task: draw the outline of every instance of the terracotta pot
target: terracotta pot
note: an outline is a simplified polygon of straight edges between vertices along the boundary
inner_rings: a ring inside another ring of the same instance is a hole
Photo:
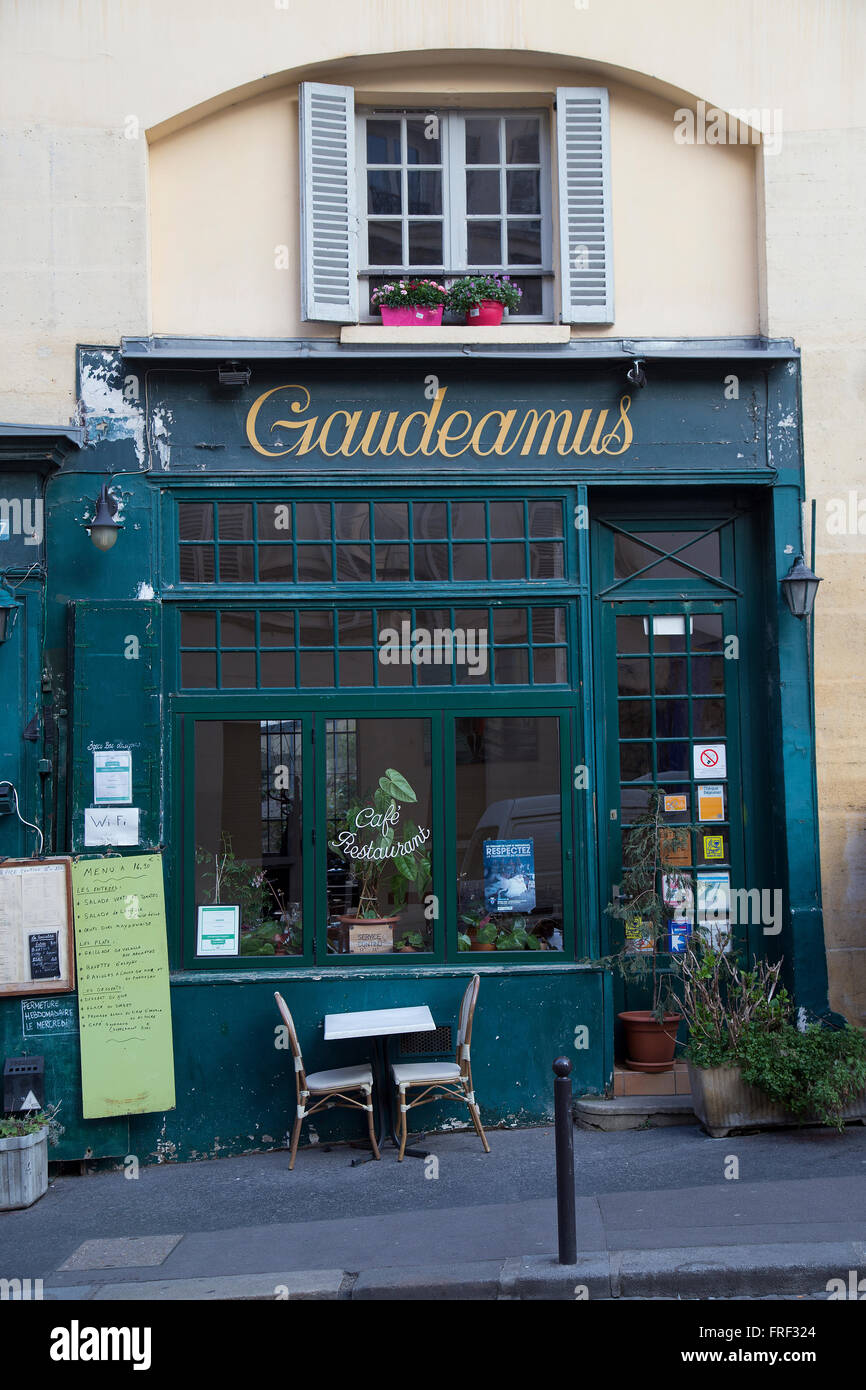
[[[432,306],[424,306],[391,307],[383,305],[380,308],[383,326],[399,326],[416,327],[441,325],[443,315],[444,305]]]
[[[626,1053],[625,1066],[629,1069],[643,1072],[656,1073],[671,1070],[674,1061],[677,1029],[682,1020],[681,1016],[674,1014],[665,1014],[663,1023],[658,1022],[649,1010],[623,1011],[618,1016],[623,1023],[626,1035]]]
[[[502,302],[489,300],[485,300],[469,309],[466,314],[466,324],[473,326],[498,326],[502,321],[505,307]]]
[[[470,949],[477,952],[484,951],[492,951],[496,948],[494,943],[482,943],[472,940]]]
[[[366,918],[353,915],[339,915],[339,921],[346,926],[363,924],[368,925],[382,925],[386,924],[392,927],[397,924],[399,920],[398,916]]]

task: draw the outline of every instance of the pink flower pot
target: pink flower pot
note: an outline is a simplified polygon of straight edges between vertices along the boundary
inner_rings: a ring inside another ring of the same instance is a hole
[[[505,305],[498,301],[485,300],[469,309],[466,315],[466,324],[473,326],[496,326],[502,323]]]
[[[383,326],[402,326],[413,327],[441,325],[444,305],[433,307],[424,306],[392,307],[381,305],[380,309]]]

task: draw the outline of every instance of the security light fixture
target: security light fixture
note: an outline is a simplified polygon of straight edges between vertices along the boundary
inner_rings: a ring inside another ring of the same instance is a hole
[[[94,516],[85,526],[94,545],[103,552],[114,547],[122,523],[116,520],[117,504],[108,491],[108,485],[104,483],[97,501]]]
[[[4,643],[10,636],[15,626],[19,611],[22,606],[21,602],[15,598],[14,594],[2,579],[0,579],[0,644]]]
[[[646,386],[647,380],[645,370],[645,364],[643,359],[634,359],[631,367],[627,373],[627,379],[630,384],[642,388]]]
[[[218,379],[221,387],[239,387],[248,385],[250,381],[251,371],[249,367],[235,361],[230,361],[220,365],[218,369]]]
[[[796,618],[802,619],[810,615],[812,611],[818,586],[821,581],[805,564],[803,555],[798,555],[787,573],[780,582],[783,595],[790,611]]]

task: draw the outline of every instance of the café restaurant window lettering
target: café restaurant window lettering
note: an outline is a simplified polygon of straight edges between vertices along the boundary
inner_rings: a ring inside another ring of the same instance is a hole
[[[370,289],[402,273],[452,277],[475,272],[508,273],[523,290],[520,319],[588,323],[613,322],[608,92],[602,88],[561,88],[551,94],[555,120],[548,111],[423,108],[356,109],[353,88],[306,81],[300,84],[302,310],[304,319],[351,323],[370,315]],[[560,211],[558,284],[552,260],[552,211],[555,179]]]
[[[563,579],[566,567],[563,504],[559,498],[518,500],[412,501],[180,501],[177,508],[178,576],[182,584],[357,583],[515,582]]]

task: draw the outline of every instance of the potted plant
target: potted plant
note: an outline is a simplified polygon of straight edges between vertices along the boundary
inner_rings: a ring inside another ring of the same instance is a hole
[[[458,933],[458,948],[462,950],[482,951],[505,950],[536,950],[545,949],[545,944],[526,926],[526,918],[520,915],[510,917],[506,914],[493,914],[475,905],[461,915],[461,919],[468,927],[467,933]],[[461,944],[461,937],[465,937],[466,945]]]
[[[462,276],[451,283],[448,293],[448,308],[457,313],[464,315],[466,323],[475,326],[496,326],[502,322],[504,311],[517,312],[523,291],[512,283],[508,275],[484,274]]]
[[[425,950],[425,944],[423,936],[418,932],[406,932],[395,944],[395,951],[400,952],[411,953]]]
[[[421,847],[429,838],[429,831],[419,829],[409,820],[400,827],[400,806],[417,803],[417,796],[406,778],[396,769],[388,768],[374,790],[348,810],[343,826],[337,830],[337,838],[331,841],[331,848],[346,855],[353,866],[359,889],[358,905],[354,913],[342,915],[339,920],[346,933],[351,926],[364,923],[394,928],[407,902],[410,889],[414,887],[422,896],[429,884],[431,872],[430,854]],[[382,913],[381,899],[389,899],[395,909],[392,914]]]
[[[856,1028],[828,1026],[827,1021],[807,1022],[803,1009],[795,1016],[787,991],[779,984],[782,961],[754,960],[752,969],[746,969],[733,954],[729,937],[709,943],[699,938],[687,942],[682,961],[684,1013],[690,1028],[686,1052],[694,1111],[711,1137],[721,1138],[735,1130],[818,1122],[841,1130],[846,1120],[866,1118],[866,1037]]]
[[[60,1106],[60,1102],[37,1113],[8,1114],[0,1119],[0,1210],[14,1210],[31,1206],[48,1190],[48,1144],[56,1145],[64,1127],[55,1119]]]
[[[199,846],[196,851],[196,863],[204,866],[200,878],[201,885],[213,904],[237,905],[239,909],[240,927],[239,955],[245,956],[302,955],[302,931],[299,905],[287,903],[279,889],[273,884],[266,870],[235,856],[230,835],[222,834],[220,851],[214,854]]]
[[[374,289],[371,295],[371,305],[381,311],[383,326],[433,326],[441,324],[448,293],[446,287],[431,279],[403,279]]]
[[[670,1070],[674,1060],[677,1031],[682,1018],[672,985],[679,968],[675,958],[665,971],[660,967],[668,925],[691,896],[690,874],[681,870],[683,841],[695,827],[691,825],[671,826],[664,821],[664,790],[652,786],[646,810],[625,833],[623,848],[623,874],[619,899],[606,907],[606,914],[625,923],[627,941],[625,949],[599,962],[618,970],[625,980],[642,981],[651,978],[651,1008],[621,1011],[618,1016],[625,1028],[627,1068],[653,1073]]]

